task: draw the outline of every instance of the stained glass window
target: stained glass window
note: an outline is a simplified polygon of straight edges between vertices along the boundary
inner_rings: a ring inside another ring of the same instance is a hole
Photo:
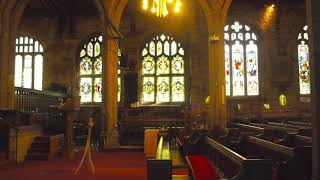
[[[102,102],[102,55],[101,51],[102,43],[102,36],[98,36],[89,39],[89,41],[85,43],[80,51],[79,55],[80,59],[79,69],[80,75],[80,89],[81,103],[98,103]]]
[[[44,51],[43,47],[40,42],[29,37],[21,37],[16,38],[15,57],[15,86],[18,87],[28,88],[29,89],[42,90],[43,76],[43,51]]]
[[[224,36],[225,44],[225,66],[226,88],[226,96],[254,96],[259,95],[259,88],[258,65],[258,57],[257,38],[254,32],[252,32],[250,27],[246,25],[242,25],[238,22],[235,22],[231,25],[225,26],[225,32]]]
[[[142,51],[141,71],[142,77],[141,79],[142,83],[142,92],[141,99],[142,103],[177,103],[185,101],[185,71],[184,50],[181,46],[181,44],[175,41],[172,37],[162,34],[155,37],[150,42],[146,44]]]
[[[300,33],[299,32],[298,39],[298,59],[299,79],[300,94],[302,95],[306,95],[310,94],[311,90],[310,85],[310,73],[309,56],[308,37],[307,28],[308,30],[307,24],[306,27],[305,25]]]
[[[119,48],[118,53],[118,92],[117,99],[119,103],[121,100],[122,82],[122,76],[121,78],[122,71],[120,67],[121,51]]]

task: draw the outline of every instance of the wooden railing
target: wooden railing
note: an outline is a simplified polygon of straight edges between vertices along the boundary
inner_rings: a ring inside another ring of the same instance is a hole
[[[54,105],[62,103],[67,97],[67,95],[62,93],[53,92],[47,91],[41,91],[16,87],[15,88],[15,110],[17,110],[26,113],[48,113],[50,109],[50,105]]]

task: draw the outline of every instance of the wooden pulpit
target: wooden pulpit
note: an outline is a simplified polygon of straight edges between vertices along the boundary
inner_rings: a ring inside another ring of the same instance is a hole
[[[67,116],[66,127],[66,135],[65,152],[69,158],[72,158],[74,156],[73,145],[73,125],[75,117],[75,112],[79,109],[75,108],[73,101],[71,100],[73,99],[68,99],[67,101],[58,107],[58,109],[59,109],[66,112]]]

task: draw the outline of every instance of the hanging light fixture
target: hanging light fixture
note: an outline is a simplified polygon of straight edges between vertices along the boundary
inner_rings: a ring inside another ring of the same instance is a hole
[[[142,0],[142,9],[146,11],[150,10],[154,15],[155,13],[157,17],[166,17],[169,13],[168,6],[172,7],[174,12],[175,13],[179,13],[181,9],[182,4],[181,0]]]

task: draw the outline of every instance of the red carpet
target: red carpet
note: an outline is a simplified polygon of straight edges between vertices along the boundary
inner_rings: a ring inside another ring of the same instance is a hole
[[[84,163],[80,171],[80,175],[73,175],[74,172],[81,160],[81,156],[80,154],[75,158],[71,160],[64,157],[60,158],[53,159],[48,161],[27,161],[20,165],[13,165],[2,167],[0,167],[0,180],[27,180],[31,179],[36,180],[65,180],[63,179],[72,180],[93,179],[116,180],[143,180],[147,179],[146,160],[142,151],[135,151],[131,150],[127,151],[121,150],[120,151],[104,152],[97,152],[93,153],[93,159],[96,171],[96,175],[91,175],[91,174],[86,163]]]

